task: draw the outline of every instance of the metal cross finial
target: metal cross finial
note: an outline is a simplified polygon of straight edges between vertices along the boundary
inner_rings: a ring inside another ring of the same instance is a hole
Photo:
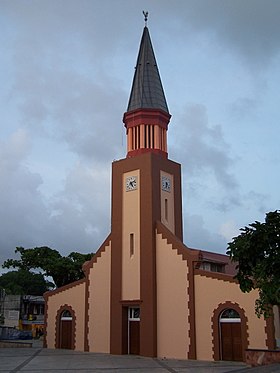
[[[148,12],[149,11],[143,11],[144,18],[145,22],[145,26],[147,26]]]

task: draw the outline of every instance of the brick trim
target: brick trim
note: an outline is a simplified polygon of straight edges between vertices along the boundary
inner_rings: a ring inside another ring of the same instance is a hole
[[[212,339],[213,359],[216,361],[221,359],[220,333],[219,328],[220,328],[219,321],[220,314],[226,309],[233,309],[239,313],[241,320],[241,333],[242,345],[243,353],[242,351],[243,361],[245,361],[245,351],[248,347],[249,343],[248,326],[248,319],[245,315],[244,309],[240,307],[237,303],[233,303],[229,301],[223,302],[225,303],[220,303],[216,309],[214,310],[213,315],[211,319],[212,327]]]
[[[83,266],[83,270],[85,274],[85,312],[84,333],[84,351],[88,352],[89,350],[89,332],[90,334],[89,327],[89,296],[90,298],[89,290],[90,286],[89,273],[91,268],[93,268],[94,263],[96,263],[101,256],[102,254],[110,244],[111,240],[111,234],[109,234],[100,247],[94,255],[89,261],[85,262]]]
[[[275,330],[274,320],[274,316],[273,315],[271,316],[265,320],[266,322],[265,330],[266,334],[266,345],[268,349],[272,350],[276,349]]]
[[[106,247],[110,245],[111,237],[111,232],[103,242],[99,248],[89,261],[85,262],[83,265],[83,270],[86,276],[88,275],[89,271],[93,266],[93,264],[97,262],[98,258],[101,257],[102,253],[106,250]]]
[[[89,352],[89,288],[90,284],[89,277],[89,271],[88,266],[86,271],[84,270],[86,276],[85,287],[85,310],[84,329],[84,350],[85,352]]]
[[[238,281],[231,275],[218,272],[213,272],[200,269],[195,269],[194,271],[194,275],[198,275],[214,279],[222,280],[222,281],[234,283],[238,284]]]
[[[60,345],[60,320],[62,312],[66,311],[67,310],[71,313],[72,317],[72,328],[71,345],[71,349],[74,350],[76,346],[76,317],[75,312],[71,306],[67,304],[61,305],[56,315],[55,334],[55,348],[57,349],[61,348]]]
[[[48,299],[49,297],[64,291],[79,285],[85,282],[85,278],[82,278],[82,279],[75,281],[63,286],[58,288],[54,290],[48,291],[45,293],[43,294],[46,304],[48,301]]]
[[[194,277],[194,266],[196,262],[198,262],[200,255],[200,250],[191,249],[186,246],[174,235],[159,221],[157,221],[156,226],[157,232],[162,235],[162,237],[166,239],[168,243],[172,245],[172,249],[176,250],[178,255],[182,255],[182,260],[185,260],[188,267],[187,283],[188,307],[189,313],[188,317],[189,325],[189,338],[190,342],[188,354],[188,359],[196,359],[196,336],[195,325],[196,321],[195,316],[195,300]]]
[[[43,346],[44,348],[48,348],[47,339],[48,323],[48,307],[49,309],[47,299],[45,297],[45,293],[44,295],[45,302],[44,319],[44,329],[43,342]]]
[[[192,249],[188,247],[176,236],[162,223],[158,220],[156,223],[156,228],[161,235],[167,240],[168,244],[171,244],[173,249],[177,250],[178,255],[181,255],[183,260],[189,260],[193,262],[194,263],[198,261],[199,259],[200,254],[200,250]]]

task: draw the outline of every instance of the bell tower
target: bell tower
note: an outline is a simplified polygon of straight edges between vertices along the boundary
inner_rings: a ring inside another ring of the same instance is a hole
[[[125,159],[113,162],[112,169],[112,223],[111,285],[110,352],[114,354],[136,353],[145,356],[157,357],[157,292],[156,269],[156,224],[158,220],[182,241],[181,168],[179,164],[168,159],[167,138],[168,125],[171,117],[168,108],[156,61],[148,28],[145,24],[141,40],[128,106],[123,118],[127,136],[127,154]]]
[[[153,49],[148,29],[145,25],[143,32],[138,56],[136,64],[134,77],[130,96],[127,111],[124,115],[123,119],[127,133],[127,157],[130,157],[147,152],[152,152],[157,153],[165,157],[168,155],[167,148],[167,136],[168,124],[171,117],[169,113]]]

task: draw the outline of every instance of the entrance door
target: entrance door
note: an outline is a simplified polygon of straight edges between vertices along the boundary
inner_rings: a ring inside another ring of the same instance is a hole
[[[129,324],[129,352],[130,354],[139,355],[140,351],[140,322],[138,321],[130,321]]]
[[[221,359],[229,361],[242,361],[243,359],[241,327],[241,321],[238,313],[234,310],[225,310],[222,314],[220,318],[220,325],[221,347]]]
[[[136,307],[134,307],[128,309],[128,340],[128,353],[130,354],[139,355],[140,353],[140,308]]]
[[[60,319],[60,323],[59,348],[64,349],[73,349],[72,343],[73,337],[72,339],[73,328],[72,317],[71,313],[67,310],[65,310],[62,314]]]

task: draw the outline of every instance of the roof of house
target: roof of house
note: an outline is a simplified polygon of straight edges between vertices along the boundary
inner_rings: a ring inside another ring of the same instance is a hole
[[[208,262],[220,264],[224,264],[225,266],[225,273],[231,275],[235,275],[237,271],[236,270],[236,265],[237,263],[232,262],[229,256],[228,255],[212,252],[201,250],[200,249],[201,260],[204,262]]]

